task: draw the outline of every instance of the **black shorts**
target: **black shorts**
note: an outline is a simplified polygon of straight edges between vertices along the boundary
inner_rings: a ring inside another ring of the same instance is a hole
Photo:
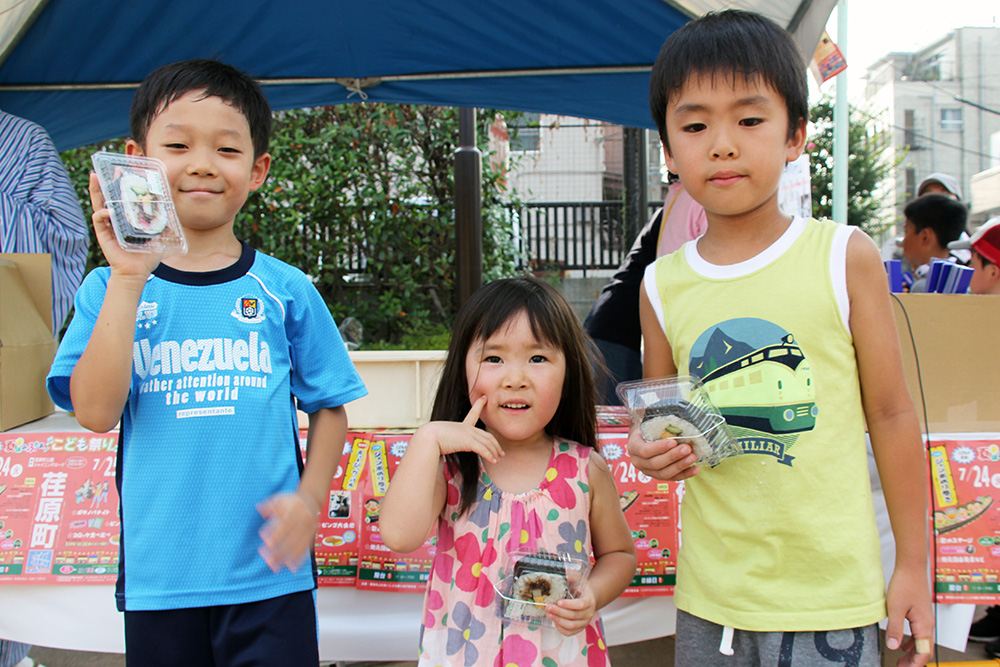
[[[157,611],[125,611],[124,616],[127,667],[273,667],[316,667],[319,663],[316,610],[313,591],[304,591],[258,602],[220,606]]]

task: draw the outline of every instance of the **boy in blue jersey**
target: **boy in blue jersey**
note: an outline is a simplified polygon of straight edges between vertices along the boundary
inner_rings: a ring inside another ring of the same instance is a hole
[[[257,82],[229,66],[209,59],[168,64],[146,77],[134,97],[127,154],[156,157],[166,164],[173,199],[190,248],[186,255],[165,257],[124,251],[116,241],[95,175],[90,182],[95,233],[110,267],[92,271],[77,294],[74,315],[50,372],[47,388],[58,405],[75,411],[81,426],[102,433],[121,423],[116,479],[122,523],[117,603],[125,615],[126,661],[131,666],[250,665],[316,666],[319,660],[311,553],[319,510],[326,507],[329,487],[342,453],[348,424],[344,404],[367,394],[327,308],[306,274],[252,249],[234,236],[233,222],[249,193],[262,185],[269,170],[270,107]],[[299,452],[296,405],[310,416],[306,465]]]
[[[636,427],[629,435],[629,449],[636,467],[659,480],[686,480],[675,599],[678,609],[675,662],[679,667],[754,664],[775,667],[880,666],[878,622],[888,615],[887,646],[905,651],[899,664],[926,665],[934,625],[927,566],[927,472],[917,418],[905,385],[883,264],[875,244],[851,227],[784,215],[778,206],[777,193],[781,172],[804,148],[808,109],[804,62],[789,35],[768,19],[744,11],[710,13],[673,33],[665,43],[651,73],[650,102],[669,168],[707,213],[707,233],[648,267],[639,293],[645,377],[699,376],[737,439],[742,453],[711,467],[698,468],[691,444],[668,439],[646,442]],[[897,546],[895,570],[886,595],[867,467],[865,425],[871,436]],[[918,641],[902,642],[904,618]]]

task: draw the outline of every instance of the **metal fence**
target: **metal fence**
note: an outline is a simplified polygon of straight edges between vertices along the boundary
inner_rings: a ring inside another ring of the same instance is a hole
[[[626,228],[624,204],[617,201],[605,202],[566,202],[528,203],[509,208],[510,216],[521,245],[519,254],[523,259],[526,268],[533,270],[580,270],[586,275],[587,270],[617,269],[630,249],[634,233]],[[649,216],[662,204],[657,201],[648,205]]]

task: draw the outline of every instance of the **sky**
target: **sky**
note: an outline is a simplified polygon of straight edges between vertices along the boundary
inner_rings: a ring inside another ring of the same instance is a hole
[[[848,41],[844,52],[848,65],[848,81],[849,99],[855,100],[863,91],[864,84],[861,78],[865,73],[867,68],[883,56],[894,51],[915,51],[943,37],[954,28],[970,26],[975,27],[1000,27],[1000,3],[996,0],[946,0],[942,2],[914,2],[910,0],[848,0]],[[838,10],[834,9],[827,26],[827,31],[834,42],[838,41]],[[832,81],[827,81],[821,91],[833,94],[834,86]]]

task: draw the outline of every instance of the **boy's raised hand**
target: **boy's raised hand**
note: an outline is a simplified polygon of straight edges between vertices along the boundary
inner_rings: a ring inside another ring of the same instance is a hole
[[[694,465],[697,458],[688,442],[672,438],[653,441],[645,441],[637,425],[633,424],[629,432],[627,446],[633,465],[644,473],[656,479],[667,481],[677,481],[689,478],[699,473],[701,468]]]
[[[319,512],[314,501],[301,492],[277,494],[259,504],[257,510],[266,521],[260,532],[262,543],[258,551],[273,572],[278,572],[283,566],[294,572],[301,567],[315,539]]]
[[[451,422],[441,421],[428,423],[424,428],[432,431],[431,435],[436,440],[441,455],[462,451],[474,452],[485,460],[494,463],[503,455],[503,451],[495,437],[486,431],[476,427],[481,413],[488,401],[485,395],[478,398],[473,404],[468,414],[462,422]]]
[[[92,220],[99,245],[113,273],[124,276],[135,276],[144,279],[161,263],[163,251],[152,253],[127,251],[120,246],[112,226],[109,210],[105,207],[105,203],[97,175],[91,171],[89,183],[89,190],[93,211]]]

